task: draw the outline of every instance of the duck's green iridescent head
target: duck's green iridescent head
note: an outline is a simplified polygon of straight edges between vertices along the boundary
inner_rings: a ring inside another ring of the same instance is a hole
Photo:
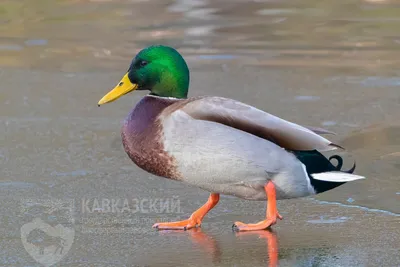
[[[183,57],[173,48],[160,45],[146,47],[138,53],[132,61],[127,73],[124,76],[118,85],[101,99],[98,104],[101,105],[115,100],[123,95],[135,90],[149,90],[154,95],[165,97],[186,98],[188,93],[189,83],[189,69]]]

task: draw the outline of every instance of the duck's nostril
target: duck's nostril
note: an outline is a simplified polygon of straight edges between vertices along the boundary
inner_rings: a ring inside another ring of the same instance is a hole
[[[121,86],[125,83],[121,82],[120,81],[119,86]]]

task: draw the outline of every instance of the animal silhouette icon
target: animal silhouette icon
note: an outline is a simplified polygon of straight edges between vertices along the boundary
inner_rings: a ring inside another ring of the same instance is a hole
[[[36,229],[31,231],[27,237],[27,242],[28,242],[38,247],[39,247],[39,254],[43,255],[44,254],[44,250],[46,247],[55,246],[54,254],[56,254],[58,250],[61,255],[65,245],[65,241],[63,238],[49,235],[42,230],[40,229]]]

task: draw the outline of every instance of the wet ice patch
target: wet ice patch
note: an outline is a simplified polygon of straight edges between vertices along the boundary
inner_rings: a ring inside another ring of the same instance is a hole
[[[23,50],[23,47],[19,45],[13,44],[0,44],[0,51],[19,51]]]
[[[322,216],[318,219],[310,220],[306,221],[313,224],[328,224],[341,223],[345,222],[350,218],[348,217],[336,217],[326,218],[323,216]]]
[[[269,8],[271,9],[262,9],[257,11],[256,14],[263,15],[279,15],[292,14],[296,12],[296,10],[294,9],[275,9]]]
[[[321,125],[326,127],[329,126],[342,125],[340,126],[350,127],[354,128],[359,126],[358,124],[343,122],[329,121],[325,121],[321,123]]]
[[[32,183],[24,182],[11,181],[7,182],[0,182],[0,189],[11,189],[9,188],[18,189],[25,189],[36,188],[37,186],[36,184]]]
[[[337,124],[337,122],[333,121],[326,121],[322,122],[322,125],[325,126],[333,126]]]
[[[340,77],[333,77],[326,80],[329,81],[338,81],[342,80],[346,83],[353,84],[359,84],[365,87],[376,87],[395,86],[399,86],[400,84],[400,78],[398,77],[389,77],[369,76],[365,77],[361,76],[354,76],[342,77],[338,76]]]
[[[74,170],[76,171],[66,172],[60,172],[54,171],[50,174],[53,176],[64,177],[72,177],[85,176],[91,173],[90,171],[82,170]]]
[[[313,201],[319,204],[332,205],[337,205],[342,207],[351,208],[355,208],[363,210],[370,212],[375,212],[384,213],[393,216],[400,217],[400,214],[385,210],[373,208],[370,208],[362,206],[355,205],[345,204],[338,202],[323,201],[319,200],[313,199]]]
[[[48,44],[48,41],[44,39],[30,39],[25,41],[25,45],[30,46],[43,46]]]
[[[320,100],[320,97],[319,96],[315,96],[301,95],[297,95],[299,96],[295,96],[295,100],[298,101],[316,101]]]
[[[209,25],[205,25],[207,26],[203,26],[191,27],[185,30],[185,34],[187,35],[194,36],[208,36],[213,33],[214,29],[215,31],[215,26]]]
[[[199,55],[198,57],[199,59],[208,60],[229,60],[237,58],[238,57],[234,55],[224,54],[217,54],[213,55]]]

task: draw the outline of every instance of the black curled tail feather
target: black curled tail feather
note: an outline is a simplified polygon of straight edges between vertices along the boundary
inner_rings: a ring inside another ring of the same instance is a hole
[[[340,171],[343,165],[343,158],[338,155],[334,155],[330,157],[329,156],[329,160],[332,164],[332,159],[335,159],[337,161],[337,165],[334,167],[338,168],[336,169]]]
[[[333,155],[328,159],[315,149],[310,151],[291,151],[297,158],[305,167],[311,184],[317,193],[321,193],[332,189],[341,185],[346,182],[331,182],[319,180],[314,179],[312,174],[327,172],[336,172],[338,171],[352,174],[355,169],[355,164],[350,170],[346,171],[342,171],[341,169],[343,165],[343,159],[338,155]],[[336,166],[332,164],[331,160],[336,160],[337,162]]]
[[[354,161],[353,167],[350,169],[346,171],[341,169],[343,165],[343,158],[341,156],[337,155],[332,155],[334,156],[329,157],[329,160],[332,164],[332,159],[335,159],[337,161],[337,165],[335,166],[337,170],[338,171],[345,172],[351,174],[353,173],[356,167],[356,163]]]

